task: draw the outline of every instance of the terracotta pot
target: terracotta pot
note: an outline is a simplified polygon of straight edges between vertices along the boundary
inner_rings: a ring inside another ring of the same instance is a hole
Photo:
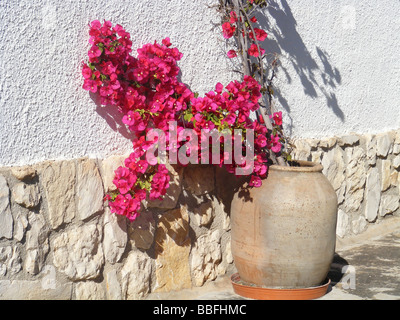
[[[337,211],[337,196],[329,181],[322,173],[323,166],[311,162],[299,161],[301,167],[270,166],[268,177],[260,188],[248,188],[245,183],[234,196],[231,204],[232,250],[235,265],[242,280],[257,286],[276,288],[304,288],[318,286],[325,282],[335,251]]]

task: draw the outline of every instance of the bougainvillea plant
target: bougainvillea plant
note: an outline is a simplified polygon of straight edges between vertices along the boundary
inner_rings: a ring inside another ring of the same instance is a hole
[[[260,109],[259,101],[262,96],[260,84],[251,75],[245,75],[242,81],[233,81],[224,87],[221,83],[216,84],[215,89],[200,97],[179,81],[178,74],[180,70],[177,63],[182,57],[182,53],[172,45],[169,38],[165,38],[159,43],[147,44],[137,50],[136,58],[132,54],[132,42],[129,34],[121,25],[112,26],[111,21],[95,21],[90,22],[88,61],[82,64],[83,88],[100,96],[101,104],[115,107],[123,114],[122,121],[134,134],[132,153],[125,159],[125,163],[115,171],[114,183],[117,189],[106,196],[111,212],[126,216],[131,222],[140,215],[141,203],[146,200],[162,199],[169,187],[170,178],[166,164],[161,161],[161,155],[164,151],[168,154],[179,154],[176,164],[185,165],[192,163],[209,163],[214,154],[202,152],[213,144],[208,140],[204,142],[203,132],[218,132],[224,134],[217,137],[220,162],[212,164],[226,167],[229,172],[236,174],[238,168],[245,169],[251,164],[250,186],[259,187],[262,183],[262,179],[266,177],[271,153],[280,153],[281,143],[278,133],[282,124],[282,113],[276,113],[267,119],[272,129],[268,129],[262,117],[252,120],[250,114]],[[254,142],[251,146],[251,158],[227,156],[226,145],[233,146],[240,151],[240,155],[248,148],[249,142],[245,135],[237,135],[238,130],[244,133],[252,131]],[[164,133],[149,139],[150,132]],[[233,32],[224,26],[223,34]],[[255,37],[265,37],[259,31]],[[146,156],[153,149],[153,157]],[[172,139],[172,130],[177,138]],[[165,150],[159,148],[164,144]]]

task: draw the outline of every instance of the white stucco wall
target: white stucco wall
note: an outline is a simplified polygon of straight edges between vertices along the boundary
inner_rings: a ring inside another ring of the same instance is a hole
[[[182,79],[192,90],[202,93],[212,89],[217,82],[228,83],[234,75],[228,72],[229,64],[223,53],[224,45],[219,35],[212,31],[212,22],[219,22],[216,12],[205,5],[213,0],[143,0],[123,1],[117,0],[57,1],[53,0],[19,1],[0,0],[0,166],[29,164],[49,159],[67,159],[85,156],[102,158],[114,153],[123,153],[130,148],[129,134],[121,125],[119,113],[100,109],[82,87],[80,64],[86,57],[88,46],[88,23],[95,19],[106,19],[124,26],[131,34],[134,50],[147,42],[160,41],[167,35],[185,56],[180,63]],[[277,83],[278,87],[277,106],[284,111],[288,133],[298,137],[323,137],[342,134],[352,131],[360,133],[384,131],[400,127],[399,106],[400,97],[399,82],[400,22],[399,18],[400,4],[398,0],[363,1],[312,0],[278,1],[268,10],[273,25],[267,25],[270,36],[265,48],[280,53],[282,66]]]

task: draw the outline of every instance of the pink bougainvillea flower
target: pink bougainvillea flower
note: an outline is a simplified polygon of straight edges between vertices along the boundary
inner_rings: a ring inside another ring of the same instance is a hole
[[[100,56],[102,52],[101,51],[97,45],[93,45],[89,51],[88,54],[89,58],[94,59],[92,58],[96,58]]]
[[[263,41],[267,38],[268,34],[263,30],[258,28],[254,28],[254,31],[256,35],[257,40],[259,41]]]
[[[99,29],[101,28],[101,24],[99,20],[93,20],[90,24],[91,28],[95,29]]]
[[[170,39],[171,38],[167,37],[166,38],[162,40],[162,44],[166,46],[166,47],[170,47],[171,45]]]
[[[235,11],[231,11],[230,14],[230,23],[232,24],[236,22],[237,22],[238,18],[237,19],[237,15]]]
[[[251,179],[249,183],[250,186],[258,188],[259,187],[261,187],[262,183],[262,181],[260,177],[258,176],[253,175],[252,174]]]
[[[230,50],[227,52],[227,56],[230,58],[234,58],[237,57],[237,54],[235,50]]]
[[[275,153],[279,153],[281,150],[282,145],[281,144],[279,140],[280,140],[280,137],[276,135],[276,136],[271,135],[271,150]]]
[[[85,79],[90,79],[92,75],[92,71],[88,65],[84,64],[82,68],[82,74]]]
[[[282,112],[278,112],[273,114],[273,118],[275,125],[280,126],[281,126],[283,122],[282,119]]]
[[[113,202],[109,202],[110,209],[112,213],[115,213],[119,215],[123,215],[125,216],[131,221],[135,220],[138,216],[138,210],[140,207],[140,203],[138,199],[134,198],[129,194],[123,195],[121,194],[117,196]]]
[[[248,54],[255,57],[259,57],[259,53],[258,48],[256,44],[252,44],[248,50]],[[261,54],[262,56],[265,52],[265,49],[264,49],[260,47]]]
[[[228,22],[227,22],[222,25],[223,33],[224,38],[228,39],[231,38],[236,30],[236,27],[232,25]]]
[[[83,89],[94,93],[97,92],[98,86],[97,87],[97,82],[93,80],[87,79],[86,78],[83,85]]]
[[[258,21],[254,15],[250,20],[252,23],[256,23]]]
[[[126,194],[133,186],[136,183],[137,179],[136,175],[133,174],[128,168],[124,167],[119,167],[115,172],[115,177],[113,181],[114,185],[118,188],[121,193],[122,194]]]

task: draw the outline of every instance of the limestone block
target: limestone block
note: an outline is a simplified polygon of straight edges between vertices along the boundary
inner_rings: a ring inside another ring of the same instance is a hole
[[[346,186],[345,179],[345,168],[346,170],[344,159],[344,153],[341,148],[337,147],[326,152],[323,156],[321,163],[323,167],[323,173],[328,179],[332,185],[336,192],[338,199],[339,204],[343,202],[345,197]]]
[[[40,199],[40,195],[39,188],[37,184],[31,185],[26,184],[22,182],[15,184],[12,190],[12,196],[14,201],[20,205],[26,208],[34,208],[39,205]]]
[[[103,247],[104,253],[106,260],[113,264],[120,261],[121,257],[125,250],[127,243],[128,239],[127,232],[127,224],[125,216],[119,216],[111,213],[107,207],[104,213],[104,232]]]
[[[396,155],[400,154],[400,130],[397,130],[395,133],[394,143],[393,150],[393,154]]]
[[[11,167],[11,172],[17,179],[22,181],[25,180],[30,180],[36,177],[37,174],[36,169],[31,166],[22,166],[20,167]]]
[[[366,230],[368,223],[365,217],[361,216],[357,219],[352,221],[351,225],[352,227],[352,232],[355,234],[359,234]]]
[[[394,138],[390,131],[385,133],[382,133],[377,135],[377,155],[384,158],[387,157],[393,146]]]
[[[388,214],[394,213],[397,209],[399,209],[400,204],[400,200],[398,196],[396,195],[382,195],[382,196],[379,209],[379,213],[382,218]]]
[[[187,191],[192,193],[196,195],[200,195],[211,192],[215,189],[215,184],[214,169],[212,165],[192,165],[194,166],[189,166],[185,168],[184,175],[184,186]]]
[[[391,161],[389,160],[382,160],[381,175],[381,191],[383,192],[387,190],[388,190],[391,185]]]
[[[320,148],[329,149],[333,148],[336,144],[338,139],[336,137],[333,137],[329,138],[323,139],[319,142],[319,146]]]
[[[360,142],[360,136],[356,134],[352,133],[352,134],[347,135],[339,138],[338,141],[339,146],[346,147],[352,146]]]
[[[152,266],[151,259],[146,253],[136,249],[131,251],[128,256],[122,268],[120,273],[121,277],[121,285],[122,295],[123,299],[131,300],[135,300],[142,299],[146,297],[150,290],[150,283],[152,270]]]
[[[26,230],[28,227],[28,220],[27,215],[26,213],[21,211],[16,211],[18,212],[14,212],[15,217],[14,228],[14,239],[20,241],[24,238]]]
[[[129,237],[132,247],[134,247],[146,250],[150,248],[154,241],[156,227],[155,222],[153,215],[151,211],[144,210],[136,220],[130,223],[128,229],[129,233]]]
[[[195,286],[201,286],[207,281],[211,280],[215,280],[218,275],[221,271],[217,268],[222,259],[222,255],[220,241],[221,238],[219,229],[212,232],[210,231],[206,234],[199,237],[196,241],[193,248],[192,252],[191,271],[192,269],[193,282]]]
[[[0,175],[0,239],[4,238],[8,239],[12,239],[13,235],[13,227],[14,221],[11,213],[9,197],[10,193],[8,185],[6,180],[4,176]]]
[[[29,273],[35,275],[39,273],[42,269],[47,255],[49,251],[49,243],[48,236],[50,232],[48,227],[42,214],[38,214],[30,212],[28,216],[29,225],[31,226],[29,230],[26,235],[26,249],[25,270]]]
[[[43,187],[44,188],[47,201],[48,211],[48,215],[50,226],[54,229],[56,229],[64,223],[70,223],[75,216],[76,209],[75,208],[75,191],[76,169],[74,161],[58,161],[56,162],[49,162],[44,164],[41,174],[41,179]]]
[[[105,192],[115,191],[116,187],[113,182],[115,176],[115,172],[120,166],[124,166],[124,161],[127,157],[129,155],[123,156],[118,155],[114,155],[107,158],[102,161],[101,170],[101,174],[103,181],[104,188]]]
[[[350,219],[349,217],[343,210],[339,209],[338,211],[337,222],[337,227],[336,232],[337,236],[341,237],[342,238],[348,234],[349,232],[350,223]]]
[[[364,150],[361,147],[357,146],[352,148],[346,148],[345,152],[347,160],[346,171],[346,181],[345,179],[346,186],[345,203],[346,212],[354,212],[358,211],[364,198],[364,188],[366,181],[366,167],[365,163],[366,155]]]
[[[398,156],[397,156],[393,159],[392,164],[393,168],[398,169],[400,168],[400,155]]]
[[[76,193],[77,209],[78,215],[81,220],[86,220],[103,210],[103,203],[104,193],[102,181],[100,174],[95,161],[92,159],[82,159],[78,161],[77,172],[77,180]]]
[[[75,288],[76,300],[104,300],[105,298],[105,292],[101,284],[91,281],[87,281],[83,282],[80,282],[76,284]]]
[[[94,279],[99,275],[104,263],[104,257],[101,243],[102,231],[100,227],[94,224],[85,224],[63,232],[55,237],[52,244],[53,254],[53,262],[60,272],[64,273],[72,280],[77,280]]]
[[[328,179],[331,183],[336,192],[337,191],[342,190],[338,196],[339,203],[342,202],[341,199],[344,195],[345,186],[344,182],[346,177],[345,175],[346,165],[345,167],[344,155],[343,151],[339,148],[335,148],[325,153],[321,162],[323,169],[323,173]]]
[[[72,295],[72,285],[70,282],[53,287],[49,287],[45,286],[42,280],[0,280],[0,299],[3,300],[70,300]]]
[[[367,161],[370,166],[374,166],[376,164],[377,154],[377,139],[375,135],[368,134],[365,136],[366,142],[366,151]]]
[[[311,154],[311,146],[304,140],[300,139],[295,141],[294,142],[293,158],[296,160],[302,160],[307,161],[309,158]]]
[[[155,292],[166,292],[183,289],[191,287],[191,279],[189,261],[189,257],[191,246],[191,240],[189,236],[189,216],[186,207],[168,211],[161,216],[158,222],[155,239],[156,273],[156,281]]]
[[[6,246],[4,247],[0,247],[0,276],[6,276],[4,275],[12,276],[17,273],[22,269],[22,265],[21,264],[22,260],[20,255],[20,251],[18,247],[16,246]]]
[[[366,200],[365,209],[365,217],[367,221],[372,222],[376,220],[378,213],[380,203],[381,199],[381,180],[378,168],[374,167],[369,170],[367,176],[366,181],[365,202]]]
[[[108,300],[120,300],[122,299],[122,295],[121,286],[119,282],[117,272],[115,269],[112,269],[105,274],[106,286],[106,296]]]
[[[212,200],[208,200],[193,210],[194,212],[194,220],[197,226],[205,226],[209,225],[212,221],[214,217],[215,213],[213,202]]]

